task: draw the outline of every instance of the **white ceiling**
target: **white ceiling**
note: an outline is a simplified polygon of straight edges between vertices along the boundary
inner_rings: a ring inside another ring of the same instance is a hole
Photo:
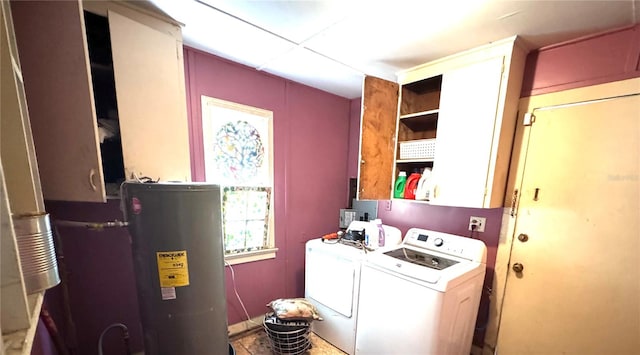
[[[398,0],[392,1],[363,0],[151,0],[156,6],[184,25],[183,32],[184,44],[248,66],[347,98],[360,98],[363,74],[394,80],[397,72],[451,54],[514,35],[521,35],[530,49],[534,49],[606,30],[635,24],[640,21],[640,0],[441,0]]]

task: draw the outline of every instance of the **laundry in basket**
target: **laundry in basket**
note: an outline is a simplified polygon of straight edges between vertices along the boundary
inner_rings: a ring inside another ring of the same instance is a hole
[[[315,320],[322,320],[316,307],[307,300],[303,298],[293,298],[291,299],[278,299],[271,301],[266,305],[272,309],[272,312],[267,313],[264,318],[263,326],[268,335],[271,347],[274,353],[281,355],[297,355],[304,354],[311,346],[311,341],[309,336],[311,328],[310,323]]]
[[[292,298],[290,299],[277,299],[270,302],[267,306],[271,307],[276,317],[285,320],[322,320],[316,307],[304,298]]]

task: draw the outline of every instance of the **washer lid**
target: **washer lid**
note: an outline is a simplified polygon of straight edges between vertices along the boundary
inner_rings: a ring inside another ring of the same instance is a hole
[[[370,253],[364,262],[371,265],[423,282],[434,285],[435,289],[442,291],[446,290],[451,283],[474,275],[478,272],[484,272],[485,268],[485,264],[472,261],[448,254],[416,247],[411,245],[403,244],[395,248],[379,253]]]

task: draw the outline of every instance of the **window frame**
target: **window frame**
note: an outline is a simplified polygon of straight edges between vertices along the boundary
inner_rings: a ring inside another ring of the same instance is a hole
[[[273,112],[271,111],[203,95],[201,96],[202,120],[202,131],[203,161],[205,169],[205,181],[214,183],[218,183],[207,177],[207,166],[208,156],[204,148],[212,143],[214,138],[210,121],[215,119],[216,111],[226,110],[230,110],[245,114],[249,114],[258,118],[267,120],[268,136],[262,142],[268,147],[265,159],[268,166],[269,184],[263,186],[271,188],[269,202],[268,219],[267,223],[268,227],[268,233],[267,242],[263,249],[229,254],[224,253],[225,261],[231,265],[275,258],[278,249],[275,245],[274,197],[275,193],[274,169],[273,118]],[[224,228],[224,217],[221,209],[221,222]],[[223,192],[221,188],[221,199],[220,203],[222,204]],[[225,185],[228,186],[245,186],[243,185]],[[223,246],[225,236],[222,234],[223,242]],[[221,187],[226,186],[221,183]]]

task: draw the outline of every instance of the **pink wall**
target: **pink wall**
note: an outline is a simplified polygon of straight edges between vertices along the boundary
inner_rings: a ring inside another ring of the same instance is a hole
[[[100,231],[76,227],[65,227],[61,226],[55,229],[58,253],[62,252],[64,256],[60,269],[61,277],[68,290],[69,296],[69,318],[65,317],[65,304],[63,284],[46,291],[45,303],[63,339],[69,344],[75,343],[76,354],[96,354],[100,333],[112,323],[123,323],[128,327],[131,338],[131,347],[134,352],[143,350],[143,343],[133,267],[133,261],[130,236],[125,228],[108,228]],[[46,209],[54,220],[63,220],[103,222],[123,219],[118,200],[110,199],[105,203],[88,203],[53,201],[46,201]],[[124,353],[124,347],[119,331],[112,331],[104,338],[104,354]],[[73,327],[65,319],[72,319],[75,325],[75,333]],[[66,273],[62,272],[62,264],[66,268]]]
[[[528,55],[521,96],[525,97],[626,79],[640,76],[640,24],[635,26],[623,28],[546,47],[532,52]]]
[[[349,143],[350,107],[349,100],[230,62],[191,48],[185,48],[185,62],[191,142],[193,179],[202,182],[204,178],[200,96],[204,95],[269,110],[274,111],[275,231],[276,245],[279,249],[276,259],[243,264],[234,266],[236,286],[251,317],[266,313],[266,303],[276,298],[287,297],[302,297],[304,293],[304,248],[306,241],[336,230],[338,223],[338,210],[346,206],[348,187],[346,155]],[[227,281],[227,292],[229,323],[234,324],[246,318],[234,294],[230,277]]]

